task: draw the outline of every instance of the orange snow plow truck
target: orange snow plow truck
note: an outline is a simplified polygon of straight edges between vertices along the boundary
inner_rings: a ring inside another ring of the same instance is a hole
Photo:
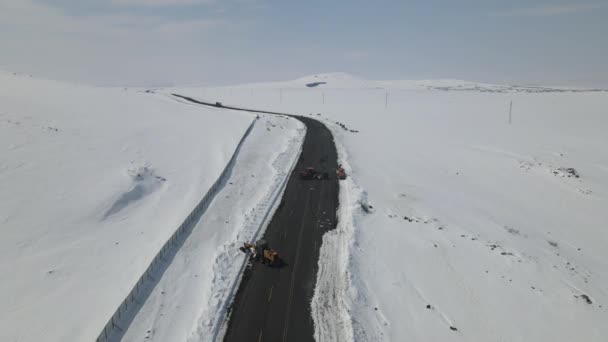
[[[260,262],[269,266],[270,267],[276,266],[279,267],[283,265],[283,260],[279,257],[278,252],[270,248],[265,240],[261,239],[256,242],[255,244],[251,243],[244,243],[242,247],[239,248],[240,250],[249,256],[250,260]]]

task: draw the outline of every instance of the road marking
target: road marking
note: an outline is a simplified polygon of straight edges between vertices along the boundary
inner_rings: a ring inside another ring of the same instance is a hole
[[[302,238],[304,224],[306,220],[302,219],[302,221],[300,225],[300,229],[297,242],[296,255],[295,253],[294,263],[293,267],[291,271],[291,278],[289,294],[287,302],[287,306],[284,324],[283,338],[283,342],[287,341],[287,336],[291,306],[293,295],[293,291],[295,283],[295,279],[296,271],[299,261],[299,257]],[[304,207],[304,212],[306,212],[309,206],[311,196],[308,192],[306,199]]]
[[[317,214],[320,214],[321,212],[321,207],[323,202],[323,198],[325,186],[322,185],[320,191],[317,212]],[[317,225],[317,229],[320,230],[321,230],[321,228],[318,223]],[[316,251],[316,247],[315,245],[315,249]],[[320,221],[320,216],[319,219]]]
[[[263,330],[260,330],[259,337],[258,338],[258,342],[261,342],[262,338]]]
[[[283,239],[286,239],[288,231],[289,230],[284,227],[283,228]],[[289,212],[288,216],[290,219],[293,215],[295,208],[292,208]]]
[[[273,287],[272,285],[269,293],[268,302],[269,303],[270,303],[272,295]]]

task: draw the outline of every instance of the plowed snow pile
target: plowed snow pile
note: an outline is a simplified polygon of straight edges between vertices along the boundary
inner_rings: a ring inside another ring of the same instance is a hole
[[[93,341],[165,242],[219,177],[254,117],[250,115],[184,105],[167,97],[126,89],[103,89],[52,82],[0,72],[0,308],[0,341]]]
[[[345,341],[351,336],[358,341],[606,341],[608,334],[608,209],[608,92],[580,89],[499,86],[457,81],[365,81],[342,73],[302,78],[292,82],[246,85],[230,88],[182,89],[178,92],[208,101],[310,115],[326,121],[332,128],[350,177],[342,183],[340,223],[336,232],[327,235],[322,248],[331,255],[320,266],[320,276],[336,278],[318,280],[313,309],[318,341]]]

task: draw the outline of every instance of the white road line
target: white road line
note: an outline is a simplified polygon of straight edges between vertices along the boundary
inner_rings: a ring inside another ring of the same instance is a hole
[[[287,307],[284,324],[283,339],[284,342],[288,340],[286,340],[288,329],[290,312],[293,294],[293,290],[295,283],[295,277],[299,259],[300,248],[305,220],[303,217],[300,227],[296,252],[293,269],[292,270],[290,287],[289,296],[287,302]],[[304,208],[305,214],[308,209],[311,195],[308,192]]]
[[[272,295],[273,287],[272,285],[269,293],[268,302],[269,303],[270,303]]]

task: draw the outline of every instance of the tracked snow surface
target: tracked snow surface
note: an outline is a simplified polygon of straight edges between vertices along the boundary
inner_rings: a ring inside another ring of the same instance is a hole
[[[324,121],[332,129],[349,178],[341,183],[339,226],[324,237],[316,289],[312,304],[316,341],[605,341],[608,335],[608,229],[608,111],[608,92],[594,89],[489,85],[455,80],[401,81],[369,81],[343,73],[309,76],[294,81],[215,88],[183,88],[173,91],[198,98],[232,105],[309,115]]]
[[[0,78],[0,261],[0,341],[94,341],[160,249],[222,173],[244,134],[255,120],[255,115],[185,105],[165,96],[128,89],[103,89],[35,79],[28,76],[2,72]],[[199,275],[209,283],[221,275],[209,270]]]

